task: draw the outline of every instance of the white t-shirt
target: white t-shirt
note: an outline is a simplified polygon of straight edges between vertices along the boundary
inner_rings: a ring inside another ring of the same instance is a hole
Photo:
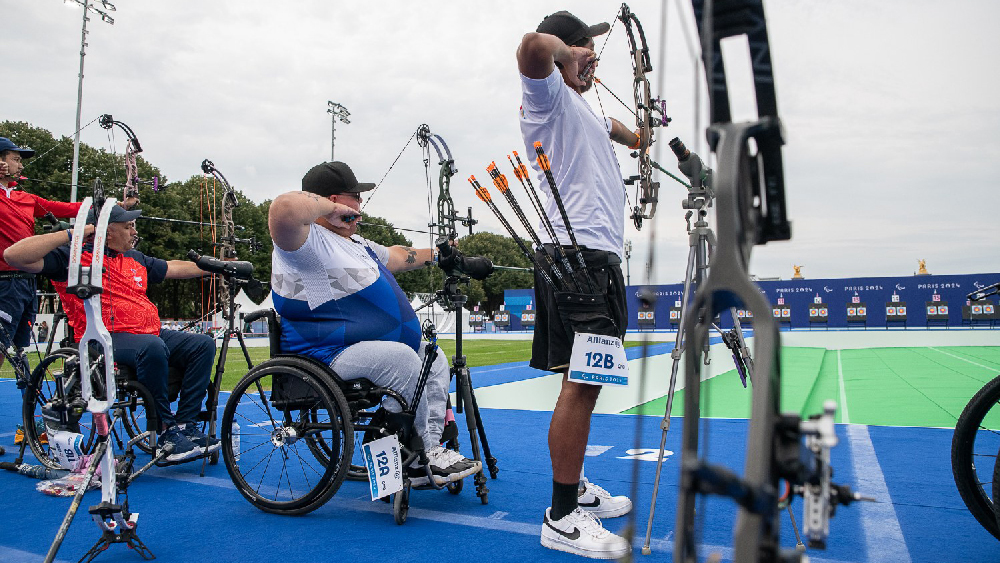
[[[282,323],[281,346],[284,353],[306,354],[328,364],[346,347],[361,341],[384,341],[401,342],[416,350],[420,342],[420,324],[406,296],[387,267],[389,252],[385,247],[356,235],[346,238],[313,223],[305,243],[296,251],[284,251],[275,244],[272,256],[272,300]]]
[[[545,79],[532,79],[522,75],[522,105],[520,113],[520,126],[525,146],[526,160],[530,160],[538,178],[537,185],[546,196],[544,208],[562,245],[569,245],[570,239],[557,206],[551,195],[549,185],[537,163],[534,142],[540,142],[550,162],[554,178],[579,244],[588,248],[609,251],[621,256],[624,242],[625,208],[625,189],[619,166],[610,141],[611,120],[597,116],[588,102],[578,93],[565,84],[558,67]],[[549,239],[541,225],[538,232],[545,242]]]

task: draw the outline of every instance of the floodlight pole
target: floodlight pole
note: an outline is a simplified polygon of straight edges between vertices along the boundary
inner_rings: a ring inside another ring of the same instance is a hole
[[[87,44],[86,40],[87,32],[87,24],[89,20],[88,12],[93,12],[99,15],[104,22],[114,25],[114,20],[107,12],[116,11],[116,7],[106,0],[100,0],[104,10],[97,8],[91,4],[90,0],[71,0],[83,7],[79,74],[78,75],[78,92],[76,112],[76,122],[74,138],[74,145],[71,178],[71,189],[70,202],[75,202],[77,198],[78,169],[83,87],[85,51]]]
[[[331,161],[335,160],[335,125],[338,119],[345,124],[351,123],[349,119],[350,113],[343,105],[328,100],[328,106],[327,113],[332,114],[331,141]]]

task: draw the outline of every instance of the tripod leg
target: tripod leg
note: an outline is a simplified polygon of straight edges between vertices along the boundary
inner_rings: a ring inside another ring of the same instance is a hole
[[[475,396],[474,391],[470,383],[469,388],[469,396],[471,400],[472,409],[475,415],[475,420],[477,425],[478,433],[482,446],[483,454],[488,467],[491,479],[496,479],[498,474],[497,459],[492,456],[479,409],[477,400]]]
[[[657,458],[653,490],[646,532],[642,550],[644,554],[650,554],[650,542],[661,473],[664,458],[666,437],[671,425],[671,415],[678,371],[684,347],[684,319],[687,314],[690,292],[694,277],[699,274],[695,271],[697,248],[697,240],[692,237],[688,258],[682,299],[681,316],[680,322],[675,340],[675,346],[671,353],[672,364],[664,415],[661,421],[661,438]]]
[[[464,410],[467,426],[470,436],[470,442],[473,454],[473,459],[482,463],[483,459],[480,449],[479,437],[477,429],[477,418],[475,410],[470,407],[474,404],[471,389],[471,382],[467,368],[463,367],[458,370],[456,385],[456,397],[461,396],[466,408]],[[476,494],[480,497],[482,504],[488,504],[488,494],[489,490],[486,486],[487,481],[482,468],[475,476]]]

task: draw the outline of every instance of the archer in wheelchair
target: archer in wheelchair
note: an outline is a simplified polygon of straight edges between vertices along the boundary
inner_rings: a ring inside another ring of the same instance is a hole
[[[133,248],[136,236],[135,221],[142,211],[115,206],[110,216],[105,251],[102,301],[103,319],[110,332],[121,385],[127,391],[129,436],[141,434],[147,429],[152,432],[138,446],[149,453],[154,449],[151,436],[160,435],[156,443],[163,452],[161,464],[183,463],[213,453],[220,448],[219,441],[204,434],[199,423],[211,376],[211,369],[215,356],[215,341],[209,336],[161,329],[158,311],[146,294],[149,284],[165,280],[200,277],[207,273],[191,262],[180,260],[164,260],[147,256]],[[23,239],[4,251],[4,259],[15,268],[31,273],[41,273],[51,278],[64,304],[69,324],[76,336],[85,333],[86,321],[82,300],[66,291],[67,270],[70,260],[69,241],[73,232],[56,231]],[[75,348],[63,348],[46,357],[32,375],[31,390],[24,401],[25,417],[44,415],[46,388],[50,373],[70,374],[78,354]],[[66,398],[57,408],[69,413],[70,426],[75,427],[82,411],[73,406],[73,393],[79,393],[79,386],[72,387],[73,377],[59,378],[55,384]],[[47,466],[53,461],[36,436],[29,436],[33,453]],[[93,246],[85,246],[81,260],[86,266],[91,262]],[[88,235],[94,231],[94,215],[92,211],[85,228]],[[170,410],[172,395],[179,399],[176,412]],[[85,439],[93,439],[92,429],[82,428]]]
[[[403,451],[404,489],[395,496],[397,522],[403,523],[409,486],[440,488],[451,485],[482,470],[482,464],[441,445],[448,402],[449,368],[444,356],[438,353],[432,328],[426,332],[432,343],[421,347],[421,328],[416,315],[392,274],[437,263],[437,250],[395,246],[387,248],[356,235],[363,193],[376,186],[358,182],[350,168],[340,161],[316,165],[302,179],[302,190],[279,195],[270,206],[269,227],[274,244],[272,259],[272,295],[278,317],[271,311],[272,359],[252,369],[237,386],[229,400],[222,420],[223,457],[241,493],[261,510],[299,515],[319,507],[336,492],[350,468],[355,430],[365,431],[367,441],[391,434],[398,434]],[[457,250],[449,247],[448,260],[461,259]]]

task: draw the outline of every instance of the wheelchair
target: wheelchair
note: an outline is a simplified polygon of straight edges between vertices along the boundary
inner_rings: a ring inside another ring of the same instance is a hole
[[[79,352],[77,348],[62,347],[47,355],[32,371],[22,399],[22,417],[26,444],[40,463],[49,468],[61,468],[48,443],[48,433],[61,430],[81,434],[83,438],[79,448],[85,454],[90,454],[95,444],[96,432],[90,417],[84,416],[87,412],[82,396]],[[117,453],[129,452],[133,446],[148,454],[156,454],[156,442],[160,424],[151,393],[135,379],[133,371],[122,366],[116,369],[117,400],[110,409],[111,433]],[[107,396],[99,376],[104,370],[95,368],[92,372],[92,388],[97,399]],[[103,362],[104,358],[97,358],[95,362]]]
[[[90,417],[86,416],[86,404],[83,400],[80,382],[79,350],[74,347],[61,347],[47,355],[32,371],[22,399],[22,416],[26,444],[38,461],[46,467],[56,469],[61,467],[48,446],[48,432],[60,430],[82,434],[80,448],[83,454],[91,453],[95,444],[96,433]],[[143,384],[138,381],[133,367],[116,363],[115,370],[117,400],[110,410],[111,434],[116,454],[129,456],[134,461],[133,447],[152,456],[154,465],[166,465],[156,445],[161,425],[152,395]],[[168,400],[173,403],[178,397],[183,375],[180,370],[171,366],[168,372]],[[106,396],[102,379],[103,368],[98,366],[92,369],[92,389],[99,400]],[[206,408],[199,413],[198,422],[209,422],[213,413]],[[218,451],[209,455],[211,463],[217,463]],[[105,360],[101,355],[91,360],[100,365]],[[210,400],[215,385],[209,385]]]
[[[226,404],[221,423],[222,456],[231,478],[243,497],[260,510],[280,515],[302,515],[317,509],[333,497],[349,474],[358,481],[364,474],[359,462],[352,465],[357,431],[364,443],[394,433],[400,440],[404,469],[418,459],[425,463],[422,441],[413,429],[414,416],[407,399],[391,389],[377,386],[367,379],[343,380],[328,366],[310,357],[280,353],[280,321],[275,311],[269,309],[246,315],[245,323],[267,318],[272,357],[250,370],[234,388]],[[404,470],[402,490],[384,501],[392,503],[396,524],[404,523],[407,516],[411,483]],[[378,407],[386,396],[394,399],[403,407],[400,413],[390,413]],[[445,485],[435,485],[428,467],[429,488],[447,488],[453,495],[461,491],[461,480]]]

